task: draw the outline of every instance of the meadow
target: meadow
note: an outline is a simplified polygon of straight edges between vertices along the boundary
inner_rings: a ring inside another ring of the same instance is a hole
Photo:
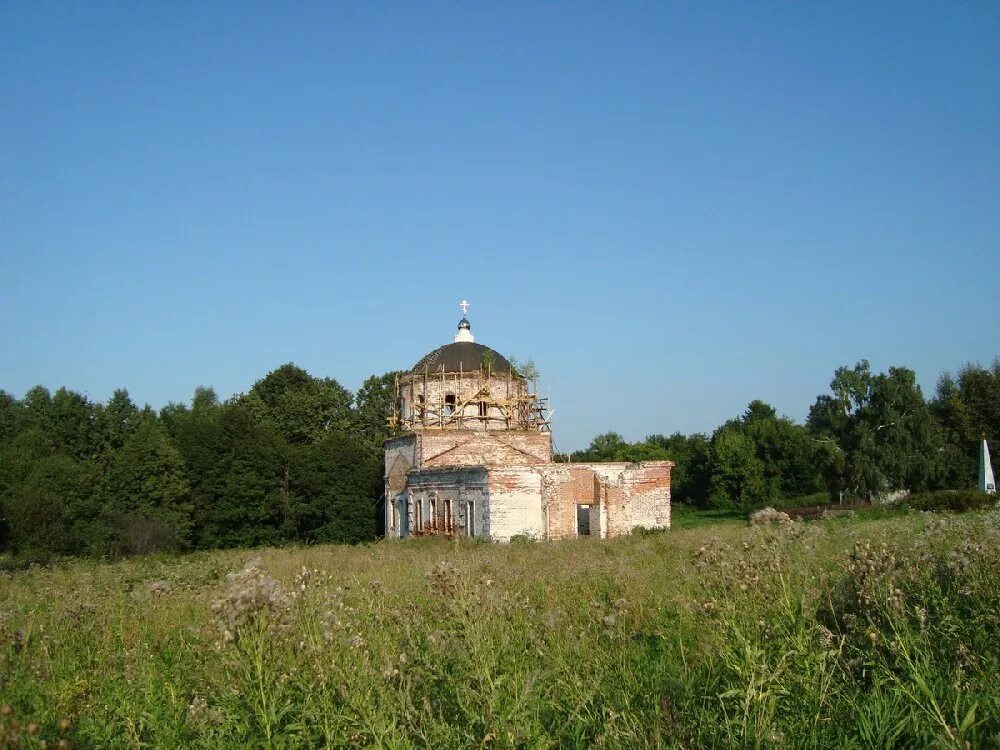
[[[721,521],[609,541],[517,542],[508,545],[440,540],[211,552],[126,559],[112,563],[79,561],[0,574],[0,747],[90,748],[365,747],[394,748],[745,748],[1000,747],[1000,510],[953,515],[912,512],[874,518],[852,515],[752,528],[737,520]]]

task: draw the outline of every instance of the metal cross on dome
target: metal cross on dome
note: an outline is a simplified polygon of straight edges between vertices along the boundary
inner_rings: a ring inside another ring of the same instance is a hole
[[[459,307],[462,311],[464,317],[465,316],[469,307],[470,307],[470,303],[463,299],[460,303]]]

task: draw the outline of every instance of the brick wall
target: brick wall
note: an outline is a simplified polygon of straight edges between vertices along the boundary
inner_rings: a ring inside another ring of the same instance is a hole
[[[409,529],[416,533],[451,533],[462,536],[469,536],[470,507],[473,536],[484,536],[490,533],[488,490],[488,471],[481,467],[447,467],[449,468],[416,470],[410,473],[404,498],[407,502]],[[431,508],[436,512],[436,517],[431,517]],[[422,522],[418,524],[418,515]]]
[[[572,538],[577,536],[577,506],[581,504],[596,505],[599,499],[597,475],[585,466],[562,464],[554,464],[539,470],[542,480],[542,502],[545,509],[546,530],[549,539]],[[591,523],[592,534],[598,533],[598,525]]]
[[[500,541],[508,541],[512,536],[525,535],[534,538],[544,538],[545,534],[541,499],[541,474],[529,467],[489,468],[488,475],[489,507],[488,512],[488,525],[490,538]]]
[[[591,505],[590,532],[594,536],[611,537],[626,534],[637,526],[667,528],[670,523],[670,462],[644,462],[636,463],[554,464],[536,469],[542,476],[542,497],[548,538],[569,538],[577,536],[577,505]]]
[[[405,503],[400,503],[400,497],[405,487],[408,473],[417,463],[419,435],[409,434],[385,441],[384,448],[385,534],[389,537],[399,537],[405,512]]]
[[[629,533],[635,526],[669,528],[671,462],[551,464],[551,434],[533,431],[478,432],[471,430],[423,430],[386,441],[385,450],[387,535],[394,536],[417,527],[415,513],[425,512],[432,497],[438,509],[447,505],[453,532],[468,534],[467,501],[473,501],[475,535],[487,535],[502,541],[520,533],[557,539],[577,536],[577,506],[591,505],[590,534],[609,538]]]
[[[422,466],[475,465],[494,466],[519,466],[549,463],[551,459],[551,434],[537,431],[509,431],[482,433],[470,430],[423,430],[420,434],[420,460]]]

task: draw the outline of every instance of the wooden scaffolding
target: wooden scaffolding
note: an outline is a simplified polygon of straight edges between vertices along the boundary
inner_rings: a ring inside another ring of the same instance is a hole
[[[486,369],[471,371],[445,372],[443,365],[435,372],[427,367],[421,372],[396,377],[392,416],[387,420],[392,430],[436,429],[517,430],[549,431],[548,400],[537,396],[537,384],[529,382],[510,369],[502,374]]]

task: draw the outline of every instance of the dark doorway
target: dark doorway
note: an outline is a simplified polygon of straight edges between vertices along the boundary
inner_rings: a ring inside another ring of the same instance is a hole
[[[586,536],[590,535],[590,505],[582,504],[577,506],[577,528],[578,536]]]

